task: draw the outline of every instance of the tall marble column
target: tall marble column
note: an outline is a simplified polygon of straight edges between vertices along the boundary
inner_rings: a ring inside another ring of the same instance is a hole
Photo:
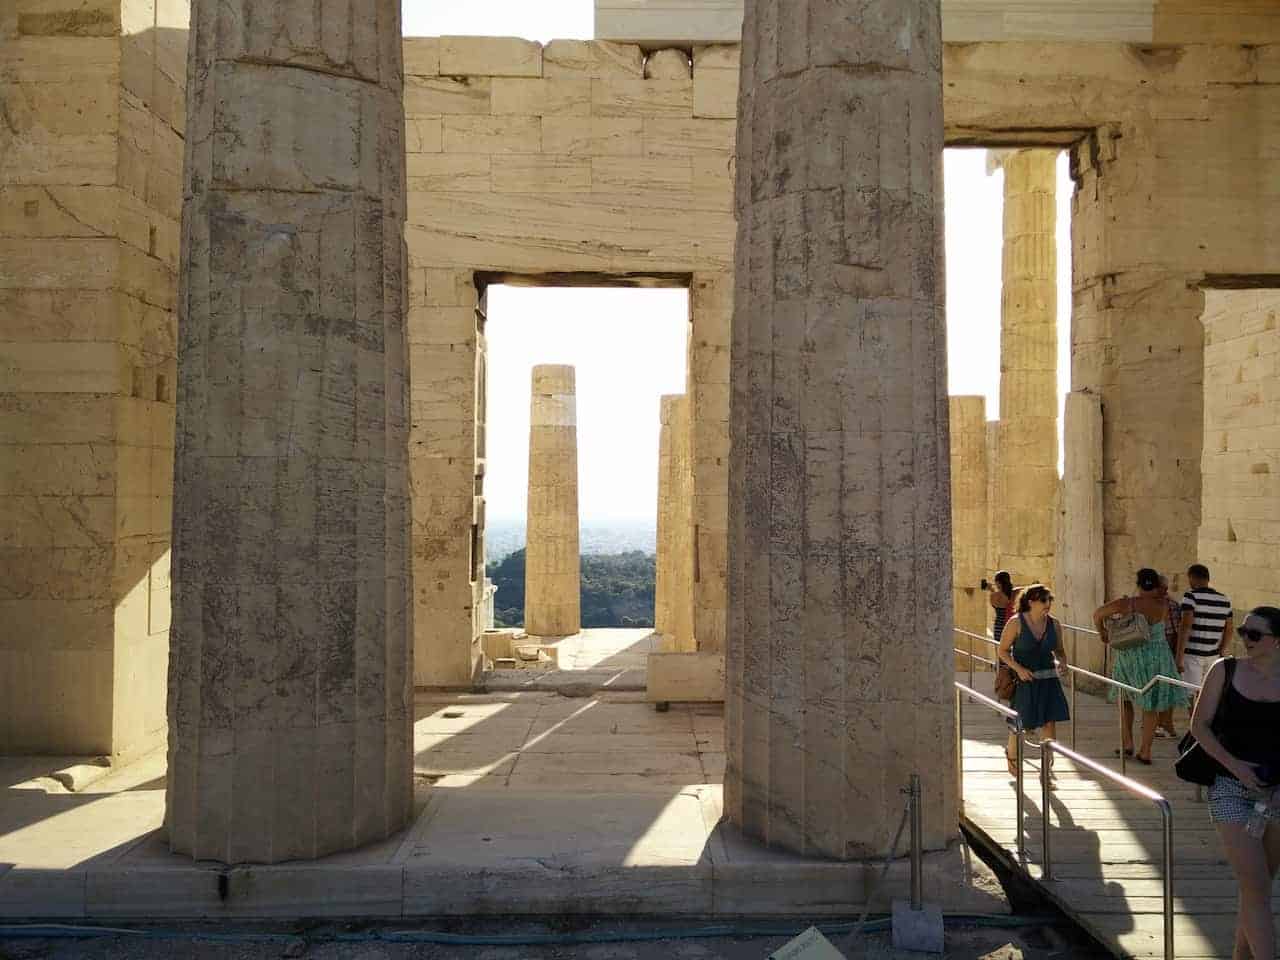
[[[1010,571],[1016,584],[1053,581],[1058,487],[1057,299],[1056,216],[1056,152],[1051,150],[1020,150],[992,154],[992,162],[1004,168],[1004,189],[1000,409],[1000,435],[996,478],[995,521],[997,565]]]
[[[271,0],[195,0],[192,4],[181,272],[166,826],[173,851],[229,863],[308,859],[385,838],[405,825],[412,811],[412,624],[407,463],[407,402],[401,34],[398,0],[341,0],[316,5]]]
[[[580,570],[575,367],[564,365],[540,365],[533,368],[530,425],[525,592],[525,631],[534,636],[552,637],[572,635],[580,631]]]
[[[726,812],[744,832],[778,848],[843,860],[884,856],[902,812],[901,790],[914,772],[924,778],[926,845],[939,848],[956,835],[948,423],[942,258],[942,106],[940,0],[839,0],[805,5],[807,16],[796,16],[789,0],[747,0],[738,118],[737,261],[731,356],[730,551]]]
[[[663,652],[694,652],[696,648],[694,634],[694,599],[693,482],[689,403],[686,394],[662,396],[657,518],[655,595],[655,631],[661,635]]]

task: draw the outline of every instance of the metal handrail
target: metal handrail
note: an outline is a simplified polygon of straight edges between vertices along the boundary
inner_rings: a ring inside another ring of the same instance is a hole
[[[1071,745],[1074,750],[1077,746],[1077,725],[1074,720],[1077,715],[1077,693],[1076,676],[1084,676],[1136,696],[1143,696],[1159,684],[1184,688],[1198,694],[1201,686],[1179,679],[1157,674],[1141,689],[1071,663],[1064,664],[1071,675]],[[1121,773],[1127,773],[1127,756],[1123,744],[1125,726],[1123,710],[1123,698],[1116,697],[1120,738],[1119,754]],[[972,640],[979,640],[998,648],[999,642],[990,636],[977,634],[954,626],[953,631]],[[969,685],[973,686],[975,658],[991,663],[971,652],[953,646],[956,652],[969,657]],[[1097,631],[1068,624],[1060,624],[1064,628],[1100,637]],[[1075,643],[1073,639],[1072,660],[1076,659]]]
[[[1175,960],[1174,927],[1173,854],[1173,812],[1170,802],[1159,793],[1134,780],[1119,774],[1097,762],[1052,740],[1041,740],[1042,836],[1042,882],[1052,882],[1052,864],[1050,818],[1052,785],[1051,776],[1052,753],[1057,752],[1076,764],[1087,768],[1130,791],[1156,804],[1161,813],[1163,837],[1163,902],[1164,954],[1165,960]]]
[[[964,803],[963,732],[963,702],[965,698],[981,703],[1012,722],[1016,738],[1015,754],[1016,810],[1017,821],[1016,840],[1018,861],[1025,866],[1027,861],[1024,820],[1024,776],[1025,732],[1022,721],[1016,711],[956,680],[956,744],[957,782],[962,808]]]

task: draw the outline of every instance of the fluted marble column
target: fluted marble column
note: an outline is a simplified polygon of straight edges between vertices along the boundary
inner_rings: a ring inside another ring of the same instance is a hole
[[[1058,483],[1057,303],[1056,212],[1056,152],[1051,150],[1020,150],[991,154],[1004,172],[1000,413],[1000,436],[996,477],[995,522],[997,565],[1010,571],[1016,584],[1053,581]]]
[[[405,824],[412,810],[411,576],[408,525],[403,132],[401,37],[398,0],[356,0],[307,4],[260,0],[196,0],[192,3],[182,250],[166,824],[172,850],[222,862],[268,862],[313,858],[387,837]]]
[[[540,365],[533,368],[530,429],[525,592],[525,629],[530,635],[550,637],[572,635],[580,631],[580,570],[575,367],[564,365]]]
[[[731,365],[730,550],[726,812],[750,836],[799,853],[852,860],[884,855],[902,812],[901,789],[914,771],[924,779],[926,844],[938,848],[956,834],[947,387],[942,264],[942,108],[940,0],[838,0],[806,4],[807,16],[796,16],[788,0],[746,0],[737,149],[738,240]]]
[[[657,517],[655,597],[655,630],[661,635],[663,652],[694,652],[696,648],[694,634],[694,605],[693,482],[689,409],[688,396],[681,394],[662,396]]]

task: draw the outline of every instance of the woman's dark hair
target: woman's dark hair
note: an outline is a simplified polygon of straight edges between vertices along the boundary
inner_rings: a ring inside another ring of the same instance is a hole
[[[1151,568],[1142,568],[1137,571],[1136,583],[1140,590],[1155,590],[1159,585],[1159,573],[1155,570]]]
[[[1274,636],[1280,637],[1280,608],[1265,606],[1260,606],[1253,608],[1250,612],[1249,616],[1257,616],[1267,621],[1270,633]]]
[[[1008,571],[1002,570],[995,573],[993,580],[996,584],[1006,596],[1012,596],[1013,588],[1011,576]]]
[[[1035,583],[1023,589],[1019,601],[1019,613],[1029,613],[1031,602],[1045,602],[1053,600],[1053,594],[1045,584]]]

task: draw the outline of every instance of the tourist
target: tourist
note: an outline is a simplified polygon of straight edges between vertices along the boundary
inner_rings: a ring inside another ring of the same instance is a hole
[[[1042,738],[1056,739],[1056,723],[1069,720],[1069,711],[1058,673],[1067,663],[1059,624],[1049,613],[1053,599],[1052,592],[1043,584],[1033,584],[1022,590],[1018,605],[1018,615],[1005,625],[997,657],[1013,670],[1018,679],[1011,702],[1027,733],[1043,730]],[[1010,774],[1016,776],[1016,734],[1011,732],[1006,750]]]
[[[1158,594],[1165,602],[1168,611],[1165,623],[1165,637],[1177,661],[1176,655],[1181,615],[1181,604],[1170,597],[1168,576],[1160,574]],[[1173,708],[1160,712],[1156,732],[1156,737],[1177,738],[1173,717]],[[1183,672],[1179,664],[1179,673]]]
[[[1098,608],[1092,617],[1103,643],[1111,643],[1114,632],[1122,638],[1141,632],[1143,638],[1131,645],[1113,649],[1112,677],[1128,686],[1143,689],[1158,675],[1178,678],[1175,659],[1165,638],[1165,624],[1168,613],[1166,602],[1159,597],[1159,574],[1154,569],[1144,568],[1137,572],[1138,594],[1117,599]],[[1125,691],[1122,695],[1122,751],[1142,764],[1151,765],[1151,752],[1158,715],[1163,711],[1188,703],[1183,688],[1172,684],[1155,683],[1145,693],[1135,694]],[[1134,704],[1142,711],[1141,746],[1135,751],[1133,739]],[[1109,693],[1113,701],[1119,692],[1114,686]]]
[[[994,607],[992,637],[998,642],[1002,640],[1005,624],[1014,616],[1020,588],[1013,587],[1011,576],[1007,571],[1001,570],[994,574],[992,582],[983,581],[982,585],[988,590],[990,606]]]
[[[1224,768],[1208,790],[1209,812],[1238,883],[1239,907],[1232,958],[1274,958],[1275,941],[1271,902],[1272,889],[1280,864],[1280,642],[1280,608],[1254,607],[1238,632],[1244,644],[1245,658],[1214,662],[1209,668],[1192,718],[1192,733],[1206,753]]]
[[[1210,573],[1205,565],[1197,563],[1187,569],[1189,587],[1182,599],[1176,658],[1178,668],[1187,682],[1201,685],[1209,669],[1221,656],[1233,624],[1233,612],[1230,599],[1210,585]]]

